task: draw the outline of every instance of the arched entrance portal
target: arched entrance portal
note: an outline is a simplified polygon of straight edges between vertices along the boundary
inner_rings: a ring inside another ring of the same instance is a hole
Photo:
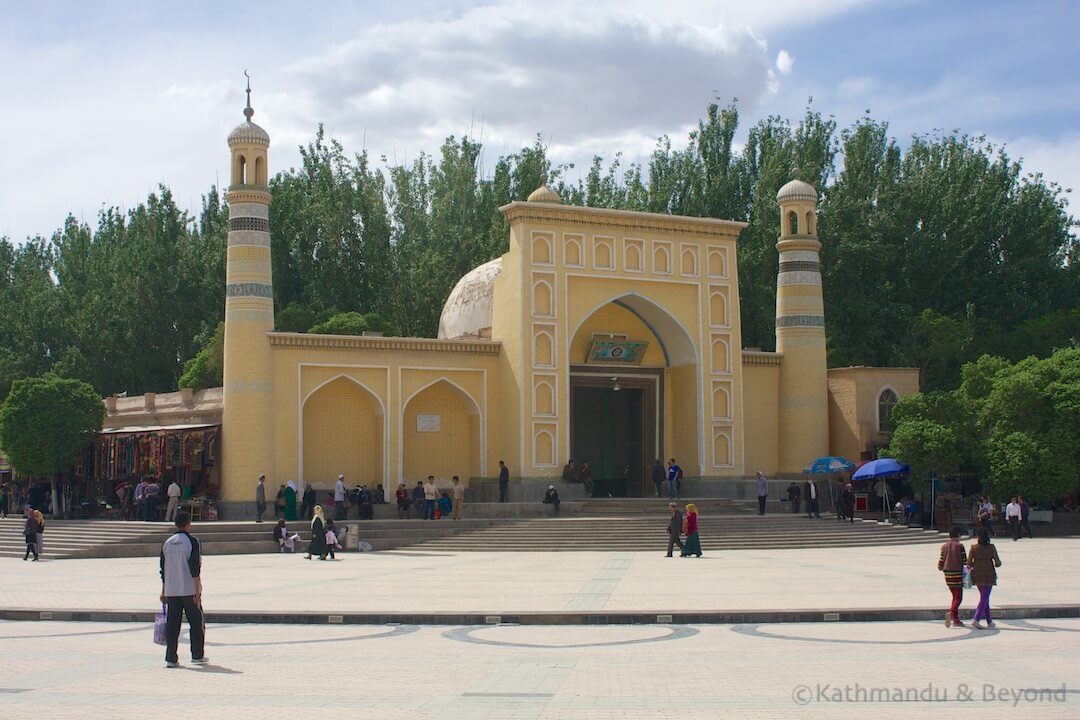
[[[597,307],[575,330],[570,350],[571,455],[579,472],[584,462],[589,464],[597,496],[648,496],[653,494],[652,467],[655,460],[675,456],[689,476],[698,470],[700,451],[698,372],[697,355],[688,332],[673,316],[650,299],[631,292]],[[605,343],[627,343],[622,353],[604,354]],[[632,362],[616,359],[636,350],[642,351]]]
[[[303,484],[331,489],[339,474],[344,474],[348,485],[364,484],[371,487],[384,482],[384,410],[379,400],[363,386],[346,376],[340,376],[319,387],[308,396],[303,406]]]
[[[448,483],[453,475],[458,475],[466,486],[470,477],[481,475],[481,421],[479,408],[472,398],[456,385],[442,378],[414,394],[406,403],[403,415],[403,480],[409,487],[433,474],[440,482],[440,487]]]

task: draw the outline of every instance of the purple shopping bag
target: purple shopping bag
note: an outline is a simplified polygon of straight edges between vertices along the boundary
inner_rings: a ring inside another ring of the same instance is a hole
[[[161,611],[155,614],[154,621],[154,632],[153,639],[155,644],[163,646],[167,644],[166,633],[166,607],[163,603]]]

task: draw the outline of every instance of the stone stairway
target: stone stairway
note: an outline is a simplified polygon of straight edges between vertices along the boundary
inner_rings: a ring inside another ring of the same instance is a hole
[[[655,500],[601,501],[595,508],[590,504],[590,516],[515,521],[414,544],[412,548],[431,551],[656,551],[665,547],[668,514],[665,501],[659,509]],[[854,523],[838,522],[835,516],[823,514],[822,519],[809,519],[804,515],[772,513],[759,517],[749,504],[726,500],[711,499],[695,501],[700,511],[699,530],[703,551],[758,549],[849,547],[943,542],[939,532],[856,519]]]
[[[130,557],[152,557],[158,555],[161,543],[175,530],[171,523],[156,523],[86,520],[47,520],[44,538],[44,559]],[[476,530],[490,526],[492,520],[471,520],[426,522],[421,520],[348,521],[343,524],[349,527],[348,548],[354,552],[361,537],[377,550],[392,549],[417,542],[439,538],[466,530]],[[256,523],[249,522],[195,522],[192,531],[201,539],[204,555],[216,555],[278,552],[278,545],[272,538],[273,522]],[[0,557],[22,557],[25,551],[23,536],[24,521],[20,518],[0,519]],[[302,550],[310,538],[307,522],[290,523],[291,531],[300,533],[302,539],[297,546],[298,551]]]
[[[537,503],[518,504],[478,503],[466,506],[466,518],[459,520],[379,519],[371,521],[345,521],[349,528],[348,549],[355,552],[359,538],[367,541],[376,551],[402,548],[450,551],[654,551],[663,547],[668,516],[667,498],[606,498],[564,504],[557,518],[551,508]],[[854,524],[837,522],[830,514],[819,520],[781,512],[777,502],[763,518],[756,515],[756,503],[713,498],[679,500],[680,506],[693,501],[699,508],[703,550],[857,546],[941,542],[939,533],[858,520]],[[161,542],[174,530],[171,524],[89,520],[47,520],[44,559],[130,557],[152,557],[158,554]],[[194,529],[207,555],[243,554],[277,552],[277,544],[271,539],[274,522],[195,522]],[[21,557],[25,550],[22,537],[23,519],[14,517],[0,520],[0,557]],[[307,522],[295,522],[289,526],[302,537],[297,549],[302,551],[309,538]],[[386,506],[376,515],[386,517]]]

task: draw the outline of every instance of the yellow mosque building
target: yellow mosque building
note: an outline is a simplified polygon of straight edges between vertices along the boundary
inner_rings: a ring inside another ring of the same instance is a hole
[[[651,468],[656,459],[676,458],[693,493],[724,495],[759,469],[772,479],[798,474],[817,457],[836,454],[856,462],[887,439],[887,413],[898,397],[919,390],[916,368],[828,368],[816,216],[817,190],[796,177],[778,191],[779,260],[776,305],[776,353],[743,349],[736,244],[745,222],[568,206],[546,185],[500,209],[510,226],[509,251],[463,276],[444,304],[437,338],[346,336],[275,332],[269,215],[269,133],[252,121],[250,94],[244,121],[227,136],[231,159],[223,390],[221,396],[220,494],[224,504],[251,502],[256,477],[266,473],[271,488],[291,480],[326,488],[342,473],[348,485],[412,486],[429,475],[445,480],[458,474],[478,500],[491,498],[501,460],[509,467],[517,499],[538,499],[549,482],[558,482],[567,459],[589,463],[593,476],[616,494],[652,495]]]

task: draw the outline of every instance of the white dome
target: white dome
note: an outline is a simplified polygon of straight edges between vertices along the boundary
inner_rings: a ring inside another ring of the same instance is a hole
[[[460,279],[451,292],[444,305],[440,319],[438,334],[438,339],[456,339],[468,337],[490,337],[492,318],[495,278],[502,272],[502,258],[500,257],[479,266],[470,271]]]
[[[269,146],[270,140],[268,133],[260,126],[248,120],[239,125],[231,131],[228,137],[228,144],[231,146],[235,144],[256,144]]]
[[[817,202],[818,198],[818,194],[814,187],[808,183],[799,179],[799,174],[797,170],[793,172],[793,179],[781,187],[777,194],[776,199],[778,203],[782,203],[794,201],[802,201]]]

